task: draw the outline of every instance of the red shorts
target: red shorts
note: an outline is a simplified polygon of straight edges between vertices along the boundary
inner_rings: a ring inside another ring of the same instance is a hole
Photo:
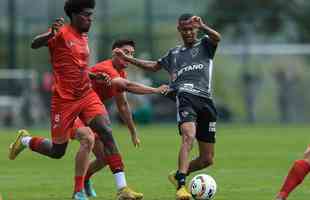
[[[86,124],[97,115],[107,115],[107,111],[99,98],[93,90],[87,94],[87,95],[80,99],[74,100],[68,100],[60,98],[57,94],[53,95],[51,103],[51,126],[52,142],[58,144],[62,144],[68,141],[71,135],[73,126],[75,121],[78,116],[84,124]]]
[[[79,128],[87,126],[82,122],[80,118],[76,118],[76,121],[75,119],[74,124],[70,135],[70,139],[74,140],[75,138],[76,140],[76,135],[78,127]],[[97,133],[95,132],[92,133],[95,135],[95,139],[99,139],[99,137]]]

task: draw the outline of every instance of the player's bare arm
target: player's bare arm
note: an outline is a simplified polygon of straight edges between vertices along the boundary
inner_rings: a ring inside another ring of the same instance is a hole
[[[221,38],[221,36],[218,32],[211,28],[203,21],[201,17],[197,16],[193,16],[191,19],[191,22],[194,27],[199,29],[200,30],[204,32],[208,35],[210,39],[215,45],[220,42]]]
[[[151,71],[155,72],[161,69],[161,67],[157,62],[157,61],[144,60],[135,58],[131,56],[126,55],[120,48],[117,48],[113,50],[113,55],[117,56],[126,61],[132,64],[145,70]]]
[[[48,40],[53,37],[54,37],[57,32],[58,32],[59,28],[63,26],[65,22],[64,23],[64,18],[57,18],[53,23],[51,29],[49,31],[42,34],[36,35],[31,44],[31,48],[34,49],[36,49],[47,46],[48,44]]]
[[[135,147],[139,147],[141,142],[140,141],[132,116],[132,114],[130,106],[127,100],[126,94],[124,92],[119,95],[115,97],[117,107],[121,117],[124,122],[127,126],[129,130],[131,137],[132,142]]]
[[[112,86],[113,86],[120,90],[125,91],[126,91],[137,94],[166,94],[169,88],[169,86],[165,85],[163,85],[157,88],[146,86],[142,84],[130,81],[123,78],[116,78],[112,80]]]

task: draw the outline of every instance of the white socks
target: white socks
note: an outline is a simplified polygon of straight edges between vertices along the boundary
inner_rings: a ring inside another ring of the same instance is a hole
[[[118,190],[127,186],[125,175],[125,173],[123,172],[117,172],[119,173],[115,173],[114,176],[116,184]]]
[[[29,136],[24,136],[26,137],[22,137],[21,142],[24,146],[29,147],[30,140],[33,138]]]

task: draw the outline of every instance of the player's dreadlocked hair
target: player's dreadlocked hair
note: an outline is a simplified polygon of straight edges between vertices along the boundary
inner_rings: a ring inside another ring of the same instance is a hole
[[[95,0],[66,0],[64,7],[64,10],[67,16],[71,19],[72,17],[72,13],[77,13],[81,12],[84,8],[89,8],[94,9],[96,4]]]
[[[189,13],[185,13],[183,14],[179,17],[178,22],[183,21],[184,21],[188,20],[194,16],[193,14]]]
[[[133,40],[127,39],[121,39],[117,40],[113,43],[112,48],[112,50],[116,48],[120,48],[126,45],[127,45],[131,46],[135,48],[135,42]]]

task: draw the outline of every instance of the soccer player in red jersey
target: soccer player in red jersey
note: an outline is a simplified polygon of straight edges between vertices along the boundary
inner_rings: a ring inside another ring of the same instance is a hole
[[[276,200],[286,200],[288,196],[304,179],[309,172],[310,170],[310,146],[308,146],[308,147],[304,153],[304,158],[299,160],[296,160],[289,171],[287,176],[276,198]]]
[[[111,80],[111,85],[108,85],[104,82],[95,79],[92,83],[93,87],[103,103],[104,102],[109,99],[114,98],[120,115],[125,123],[128,127],[131,137],[132,143],[136,146],[140,146],[140,140],[138,137],[135,125],[133,120],[128,101],[127,100],[125,91],[131,92],[137,94],[150,94],[154,93],[163,94],[168,90],[168,85],[163,85],[157,88],[150,87],[134,82],[127,80],[127,74],[125,70],[129,62],[125,62],[121,59],[113,55],[112,58],[101,62],[91,68],[91,74],[94,76],[98,74],[107,74]],[[97,195],[91,185],[90,178],[92,175],[101,169],[106,165],[103,146],[101,142],[96,139],[93,151],[97,159],[90,164],[85,180],[85,191],[88,196],[93,197]],[[112,46],[112,51],[116,48],[122,49],[123,52],[128,56],[133,56],[135,49],[135,43],[131,40],[116,40]],[[125,175],[124,172],[115,176],[116,185],[119,191],[127,186]],[[77,118],[75,125],[76,129],[73,133],[73,138],[79,138],[79,135],[85,131],[79,128],[85,128],[83,123]],[[134,196],[127,195],[125,199],[130,198],[138,199],[142,198],[142,194],[133,191],[130,193]],[[123,193],[123,198],[125,198]]]
[[[31,137],[27,131],[21,129],[16,139],[10,146],[9,159],[14,160],[21,151],[27,147],[33,151],[55,159],[60,159],[65,153],[75,120],[78,117],[88,126],[99,135],[100,139],[104,145],[106,161],[115,175],[124,167],[118,149],[114,140],[108,119],[106,119],[107,114],[103,108],[100,99],[91,87],[91,82],[88,76],[88,64],[89,56],[88,39],[87,34],[91,26],[92,20],[92,16],[95,6],[95,0],[66,0],[64,9],[70,20],[70,24],[66,24],[62,27],[60,20],[54,24],[51,30],[36,37],[32,44],[32,48],[39,48],[47,45],[49,50],[53,69],[53,92],[51,102],[51,141],[42,137]],[[77,167],[75,181],[75,191],[73,198],[77,200],[87,200],[84,190],[84,179],[89,160],[89,156],[93,143],[90,135],[82,139],[79,151],[76,158]]]

